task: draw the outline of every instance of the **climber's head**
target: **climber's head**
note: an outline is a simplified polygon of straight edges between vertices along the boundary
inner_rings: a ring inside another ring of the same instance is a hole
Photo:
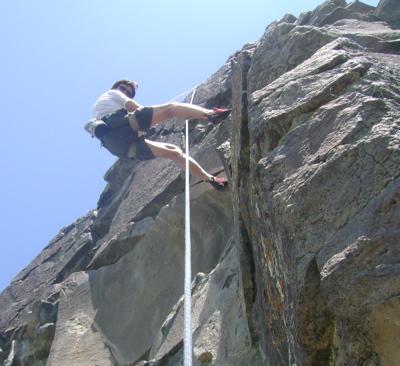
[[[119,80],[114,83],[111,89],[114,89],[119,90],[129,97],[134,98],[138,86],[137,82],[129,80]]]

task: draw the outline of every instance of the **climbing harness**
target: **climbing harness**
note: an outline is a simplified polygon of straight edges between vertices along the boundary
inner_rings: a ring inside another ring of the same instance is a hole
[[[192,366],[192,339],[191,304],[191,258],[190,211],[190,189],[189,180],[190,176],[189,167],[189,121],[185,120],[186,136],[186,146],[185,153],[186,151],[185,168],[185,267],[184,290],[184,366]],[[192,104],[196,90],[196,86],[193,90],[190,103]]]

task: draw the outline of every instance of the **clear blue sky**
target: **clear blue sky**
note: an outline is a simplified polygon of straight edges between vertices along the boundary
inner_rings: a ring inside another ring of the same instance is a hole
[[[83,130],[82,126],[90,116],[92,104],[98,95],[109,88],[114,81],[123,78],[136,79],[140,85],[137,96],[138,102],[145,105],[158,104],[165,102],[206,79],[225,63],[226,59],[245,44],[259,39],[267,25],[287,13],[297,16],[304,11],[313,10],[323,0],[249,0],[245,1],[217,0],[188,1],[82,0],[4,0],[0,5],[1,56],[0,61],[1,88],[0,95],[2,138],[0,145],[1,172],[0,187],[1,196],[0,245],[0,291],[6,287],[14,276],[34,259],[62,227],[71,223],[96,206],[97,200],[105,185],[103,176],[115,159]],[[376,6],[379,0],[366,0],[368,4]]]

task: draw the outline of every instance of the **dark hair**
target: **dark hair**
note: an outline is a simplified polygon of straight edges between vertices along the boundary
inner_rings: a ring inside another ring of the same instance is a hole
[[[119,80],[115,82],[111,88],[112,89],[117,89],[120,85],[124,85],[129,86],[132,88],[132,93],[131,98],[135,98],[134,97],[136,93],[136,89],[138,88],[138,84],[136,81],[128,80]]]

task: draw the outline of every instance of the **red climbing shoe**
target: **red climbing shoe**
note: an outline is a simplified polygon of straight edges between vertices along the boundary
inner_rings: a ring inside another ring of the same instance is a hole
[[[211,180],[208,181],[213,187],[214,188],[219,191],[224,191],[228,184],[228,180],[226,178],[220,177],[212,177]]]
[[[207,120],[212,123],[216,124],[224,120],[230,115],[231,111],[231,109],[213,108],[213,113],[207,116]]]

